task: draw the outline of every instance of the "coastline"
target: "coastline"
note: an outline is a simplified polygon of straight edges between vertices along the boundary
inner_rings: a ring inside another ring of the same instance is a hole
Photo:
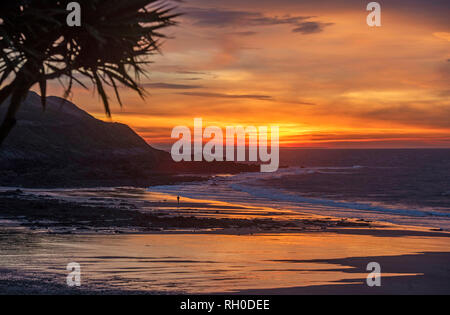
[[[357,220],[330,218],[323,218],[316,216],[306,216],[298,214],[287,216],[283,213],[251,211],[249,208],[238,206],[233,207],[226,205],[206,203],[202,205],[185,202],[182,209],[175,201],[166,200],[155,202],[147,202],[148,207],[157,206],[158,210],[143,210],[133,204],[122,201],[116,206],[100,204],[88,200],[83,203],[67,201],[53,198],[49,196],[34,196],[24,193],[20,190],[9,190],[0,194],[1,219],[10,221],[10,225],[24,227],[31,231],[52,234],[73,234],[156,233],[211,233],[234,234],[271,233],[289,233],[312,230],[322,231],[329,228],[372,227],[378,225],[362,220]]]
[[[37,259],[49,259],[49,263],[33,266],[31,271],[11,259],[15,257],[27,260],[29,247],[38,246],[35,254],[39,255],[48,246],[67,246],[67,242],[77,244],[76,251],[84,252],[76,259],[85,259],[84,246],[88,249],[92,247],[95,253],[107,250],[105,254],[98,257],[89,255],[86,264],[102,265],[117,268],[119,261],[128,259],[130,266],[139,265],[134,272],[160,261],[160,268],[171,268],[172,264],[181,265],[174,270],[181,272],[186,263],[194,274],[201,275],[208,269],[217,264],[231,264],[215,260],[209,251],[216,247],[206,248],[201,244],[212,242],[228,248],[238,247],[247,241],[250,247],[242,249],[245,253],[254,248],[271,246],[272,239],[279,244],[270,250],[277,252],[274,257],[287,254],[278,251],[288,244],[297,244],[291,250],[296,251],[297,246],[310,246],[307,250],[298,252],[294,259],[266,261],[264,251],[257,258],[247,257],[242,262],[249,271],[243,275],[241,271],[234,271],[228,276],[217,274],[217,280],[227,289],[223,294],[256,294],[260,295],[285,294],[406,294],[449,293],[449,272],[444,268],[435,268],[449,259],[450,233],[431,228],[402,226],[380,222],[319,216],[288,211],[284,209],[265,211],[242,206],[206,201],[184,201],[181,207],[172,199],[165,196],[162,200],[144,201],[142,209],[132,203],[119,202],[112,198],[105,204],[102,198],[87,198],[84,204],[67,200],[59,200],[51,196],[31,196],[20,191],[11,190],[0,197],[0,205],[2,209],[0,239],[5,252],[0,273],[0,294],[190,294],[205,293],[222,294],[220,290],[204,291],[207,287],[186,290],[184,283],[171,285],[171,270],[156,287],[128,282],[132,288],[110,285],[111,280],[102,276],[102,270],[92,271],[92,276],[100,278],[77,289],[68,288],[64,283],[65,279],[60,270],[51,268],[52,255]],[[240,282],[239,278],[251,273],[254,259],[267,266],[256,272],[264,274],[274,268],[284,276],[277,282],[253,282],[240,288],[229,287],[228,281]],[[365,288],[364,264],[373,260],[388,266],[382,288]],[[159,258],[122,256],[122,251],[129,251],[132,256],[148,247],[133,248],[149,241],[162,247],[163,255]],[[192,242],[198,251],[206,251],[206,261],[198,262],[187,253],[179,258],[166,258],[165,251],[176,253]],[[289,275],[293,272],[302,274],[298,281],[302,282],[304,277],[313,279],[297,287]],[[112,278],[126,276],[128,269],[119,269]],[[303,270],[294,266],[307,264],[321,267]],[[65,261],[74,254],[70,251],[59,258]],[[320,280],[324,274],[332,274],[327,281]],[[22,246],[26,246],[26,256],[20,256]],[[145,274],[142,281],[155,281]],[[315,253],[314,259],[308,256],[309,251]],[[331,266],[322,272],[323,265]],[[7,212],[7,208],[12,206],[14,210]],[[23,238],[29,241],[16,241]],[[283,270],[285,264],[290,266]],[[389,246],[395,247],[386,251]],[[411,267],[404,269],[405,264]]]

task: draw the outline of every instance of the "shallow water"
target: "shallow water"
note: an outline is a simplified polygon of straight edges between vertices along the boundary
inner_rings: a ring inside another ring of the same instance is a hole
[[[303,168],[294,167],[280,170],[276,174],[254,173],[245,173],[232,176],[217,176],[213,179],[201,182],[183,183],[177,185],[155,186],[145,189],[129,187],[64,189],[21,189],[30,196],[39,198],[43,196],[88,204],[93,204],[120,207],[130,205],[137,209],[159,213],[202,216],[245,218],[268,217],[291,218],[301,216],[316,216],[342,218],[353,218],[373,221],[386,222],[408,226],[418,226],[432,228],[440,228],[450,232],[450,211],[445,207],[416,206],[399,203],[395,204],[376,201],[344,199],[322,193],[301,193],[277,186],[276,182],[282,182],[318,173],[318,176],[332,176],[346,172],[363,172],[361,168],[331,167],[325,167]],[[178,206],[176,199],[177,195],[181,196],[181,202]],[[1,188],[7,190],[13,188]]]
[[[422,150],[285,150],[281,152],[282,164],[290,167],[280,169],[274,173],[246,173],[233,176],[227,175],[218,175],[212,180],[201,182],[184,183],[177,185],[151,187],[147,190],[131,188],[58,189],[52,190],[25,190],[31,193],[84,202],[114,204],[119,205],[124,199],[135,204],[138,208],[148,211],[177,211],[184,216],[194,210],[196,215],[214,215],[217,210],[223,217],[226,213],[235,217],[251,217],[271,213],[279,215],[306,214],[383,221],[397,224],[438,228],[450,231],[450,149]],[[176,195],[183,197],[180,207],[176,205]],[[169,201],[173,203],[164,205],[161,201]],[[204,211],[195,211],[200,208]]]
[[[29,234],[25,233],[13,234],[4,232],[0,234],[0,267],[18,270],[32,278],[38,278],[43,275],[50,276],[58,283],[65,284],[67,272],[66,267],[69,262],[76,262],[81,265],[82,285],[88,288],[120,288],[126,290],[140,290],[200,293],[223,292],[233,292],[246,289],[272,288],[328,284],[346,279],[359,279],[362,283],[368,274],[344,272],[348,267],[324,263],[298,262],[302,260],[373,256],[415,254],[422,252],[440,252],[447,251],[450,244],[448,238],[432,237],[379,237],[360,235],[345,235],[329,233],[262,235],[245,236],[180,234],[174,235],[64,235]],[[397,274],[382,274],[388,276]]]
[[[149,191],[181,196],[202,200],[213,200],[254,207],[264,207],[317,215],[381,221],[404,225],[440,228],[450,231],[450,181],[449,172],[450,150],[445,150],[438,155],[445,163],[421,169],[420,165],[398,166],[403,160],[396,160],[397,166],[317,166],[309,167],[293,166],[279,170],[275,173],[248,173],[231,176],[218,176],[214,179],[206,182],[150,187]],[[420,155],[421,151],[417,150],[409,154]]]

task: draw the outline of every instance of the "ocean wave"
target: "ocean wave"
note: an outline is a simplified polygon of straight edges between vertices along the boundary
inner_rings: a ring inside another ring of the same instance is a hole
[[[437,217],[445,217],[450,218],[450,213],[444,213],[430,210],[420,209],[408,209],[383,207],[361,202],[353,202],[339,201],[324,199],[304,197],[296,194],[286,192],[280,189],[276,189],[257,186],[251,186],[240,183],[236,183],[229,186],[234,190],[247,193],[255,197],[264,198],[272,201],[285,202],[290,202],[296,204],[309,204],[322,206],[331,208],[335,208],[374,212],[379,212],[387,214],[404,215],[418,217],[428,217],[432,216]]]

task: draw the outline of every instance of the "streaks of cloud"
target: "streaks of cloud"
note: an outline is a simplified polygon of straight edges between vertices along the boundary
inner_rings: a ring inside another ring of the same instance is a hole
[[[299,26],[292,30],[294,32],[304,34],[309,34],[318,33],[323,31],[324,27],[331,25],[333,25],[333,23],[329,23],[311,22],[304,22],[299,24]]]
[[[149,88],[164,89],[186,90],[187,89],[196,89],[204,87],[200,85],[175,84],[173,83],[165,83],[159,82],[157,83],[147,83],[143,84],[143,87]]]
[[[450,33],[446,32],[436,32],[432,34],[437,38],[448,41],[450,41]]]
[[[263,100],[272,100],[272,97],[267,95],[241,94],[243,95],[235,94],[214,93],[210,92],[183,92],[178,94],[189,96],[208,97],[216,98],[235,99],[244,99]]]
[[[332,25],[332,23],[323,23],[309,20],[314,16],[293,16],[289,15],[277,16],[269,16],[259,12],[249,11],[240,11],[224,9],[206,8],[190,8],[184,8],[187,18],[193,21],[195,25],[199,26],[216,27],[256,26],[289,25],[293,27],[293,32],[304,34],[311,34],[321,32],[327,26]],[[254,34],[254,32],[237,32],[244,36],[248,36]]]

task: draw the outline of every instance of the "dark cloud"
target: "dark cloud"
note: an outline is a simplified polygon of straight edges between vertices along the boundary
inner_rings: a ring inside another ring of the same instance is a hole
[[[328,23],[322,23],[314,21],[307,21],[314,17],[312,16],[293,16],[289,15],[277,16],[268,16],[259,12],[249,11],[243,11],[209,8],[189,8],[184,8],[185,17],[194,21],[194,25],[213,27],[249,26],[262,26],[285,25],[289,25],[293,27],[293,31],[305,34],[321,32],[325,26],[332,25]],[[238,32],[243,36],[253,35],[255,32]]]
[[[236,11],[216,9],[190,8],[182,8],[186,18],[194,21],[194,24],[202,26],[223,26],[221,27],[233,25],[240,24],[245,20],[247,21],[260,16],[259,14],[250,12],[242,11]]]
[[[175,71],[179,74],[183,74],[196,75],[208,75],[208,73],[204,72],[194,71],[190,71],[185,70],[181,71]]]
[[[448,90],[441,90],[436,92],[437,96],[442,97],[450,97],[450,89],[446,89]]]
[[[209,97],[215,98],[236,99],[244,99],[263,100],[272,100],[272,97],[267,95],[258,95],[248,94],[244,95],[226,94],[221,93],[201,92],[184,92],[178,94],[190,96]]]
[[[202,88],[202,86],[200,85],[190,85],[180,84],[160,83],[147,83],[142,85],[145,87],[150,88],[169,89],[182,89],[186,90],[189,89],[193,89]]]
[[[363,117],[367,119],[373,120],[394,122],[406,125],[415,126],[420,126],[449,129],[450,127],[450,109],[450,105],[443,105],[433,104],[433,111],[411,105],[401,105],[382,108],[364,111],[359,113],[355,113],[356,116]],[[348,115],[355,115],[352,113],[348,113]]]
[[[235,32],[227,33],[230,35],[245,36],[250,36],[258,34],[258,32],[246,31],[248,32]]]
[[[261,11],[268,12],[271,10],[278,12],[282,9],[286,12],[308,12],[308,14],[318,14],[323,13],[353,11],[358,10],[362,12],[363,18],[366,11],[366,7],[370,0],[365,1],[357,0],[248,0],[244,1],[240,0],[190,0],[190,6],[194,5],[200,7],[204,5],[210,7],[215,7],[240,8],[241,11],[252,11],[256,8]],[[401,14],[409,17],[415,24],[419,23],[423,24],[425,20],[443,29],[448,29],[448,13],[450,9],[450,1],[446,0],[396,0],[394,1],[379,1],[382,8],[382,13],[397,14]]]
[[[289,16],[279,17],[277,16],[273,17],[269,17],[261,15],[260,17],[251,19],[249,21],[251,25],[278,25],[282,24],[297,25],[303,21],[304,21],[311,18],[310,16],[299,16],[293,17]],[[260,15],[260,13],[257,14]]]
[[[391,139],[415,139],[419,138],[426,139],[432,139],[436,138],[441,139],[446,134],[442,133],[427,134],[415,133],[406,133],[373,133],[367,132],[363,134],[353,133],[323,133],[317,132],[319,133],[303,134],[301,136],[310,140],[319,141],[338,141],[345,140],[349,141],[356,140],[371,140],[378,139],[382,140]],[[299,136],[292,136],[293,139]]]
[[[293,104],[300,105],[304,105],[313,106],[317,105],[316,103],[306,102],[292,102]]]
[[[333,24],[334,23],[329,23],[311,22],[302,22],[304,23],[300,23],[298,27],[295,28],[291,31],[304,34],[310,34],[322,32],[324,27],[328,26]]]

